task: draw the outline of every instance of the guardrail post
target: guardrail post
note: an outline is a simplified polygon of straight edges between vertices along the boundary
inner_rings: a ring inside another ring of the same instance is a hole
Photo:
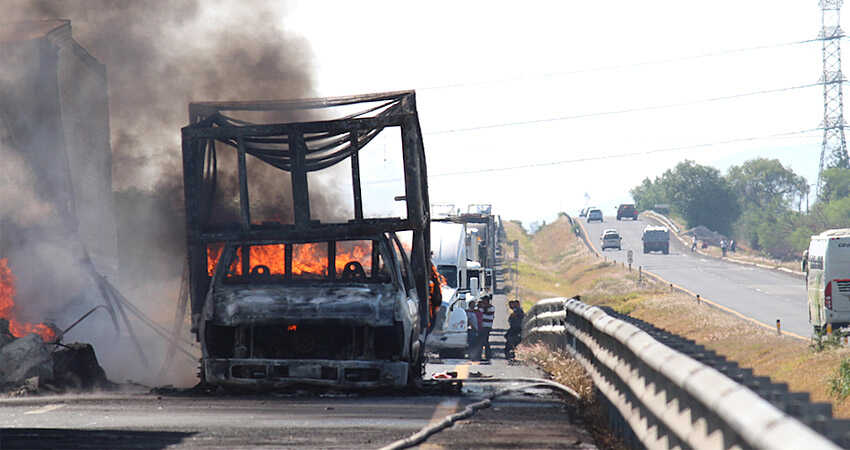
[[[638,282],[642,282],[642,266],[639,266],[638,271],[639,276],[638,281]]]

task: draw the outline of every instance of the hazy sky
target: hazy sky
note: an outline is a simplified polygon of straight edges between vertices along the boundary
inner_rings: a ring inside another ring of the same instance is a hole
[[[612,214],[615,204],[630,200],[628,191],[645,177],[654,177],[686,158],[725,169],[757,156],[774,157],[815,183],[822,133],[816,132],[716,145],[705,144],[815,129],[821,122],[823,89],[819,86],[619,114],[594,114],[682,103],[817,83],[821,70],[820,42],[780,45],[815,38],[821,28],[818,1],[673,1],[431,2],[365,1],[361,2],[295,1],[283,21],[283,27],[304,37],[312,48],[318,94],[324,96],[415,88],[429,165],[431,200],[461,204],[490,202],[503,217],[529,221],[553,218],[559,209],[574,212],[590,202]],[[574,161],[563,164],[513,170],[439,176],[449,173],[553,162]],[[605,159],[599,157],[636,153],[640,155]],[[763,46],[769,48],[736,52],[730,50]]]

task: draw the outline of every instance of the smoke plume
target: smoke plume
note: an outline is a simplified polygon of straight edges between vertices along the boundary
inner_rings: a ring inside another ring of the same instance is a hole
[[[109,111],[112,154],[112,174],[118,230],[119,284],[129,298],[163,324],[172,319],[182,266],[185,259],[180,128],[188,123],[188,102],[197,101],[303,98],[313,95],[310,48],[307,42],[285,30],[286,7],[276,1],[263,2],[179,0],[122,1],[107,0],[37,0],[13,2],[13,7],[4,7],[5,22],[39,19],[70,19],[75,40],[106,66],[109,89]],[[287,185],[276,172],[274,177],[259,177],[251,195],[268,196],[267,206],[279,205],[282,211],[291,211]],[[335,190],[326,184],[326,192],[310,192],[318,215],[339,216]],[[139,377],[137,368],[122,361],[106,365],[114,377]],[[49,213],[49,205],[37,198],[18,198],[39,216]],[[32,183],[25,169],[17,172],[22,179],[0,180],[0,190],[6,180],[20,187]],[[35,216],[20,209],[15,220],[24,224]],[[224,192],[236,187],[233,177],[221,177]],[[117,355],[127,351],[105,349]],[[11,212],[0,208],[0,215]]]

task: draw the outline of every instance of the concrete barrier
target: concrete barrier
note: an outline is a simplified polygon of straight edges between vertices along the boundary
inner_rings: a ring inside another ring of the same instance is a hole
[[[604,398],[611,427],[632,447],[655,449],[689,448],[708,449],[838,449],[837,445],[850,446],[850,428],[847,421],[832,419],[831,404],[809,403],[808,394],[789,393],[786,384],[772,384],[768,378],[753,376],[752,370],[744,369],[694,342],[658,329],[644,322],[585,304],[577,298],[554,298],[540,301],[529,310],[523,326],[523,340],[544,343],[553,349],[567,352],[581,363]]]

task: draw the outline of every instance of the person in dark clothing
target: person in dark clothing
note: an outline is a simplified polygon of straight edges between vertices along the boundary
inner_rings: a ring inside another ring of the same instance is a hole
[[[505,355],[506,359],[514,359],[514,351],[521,341],[522,337],[522,325],[525,315],[518,300],[513,300],[509,302],[509,307],[511,311],[508,320],[509,328],[505,336],[506,340],[505,349]]]

